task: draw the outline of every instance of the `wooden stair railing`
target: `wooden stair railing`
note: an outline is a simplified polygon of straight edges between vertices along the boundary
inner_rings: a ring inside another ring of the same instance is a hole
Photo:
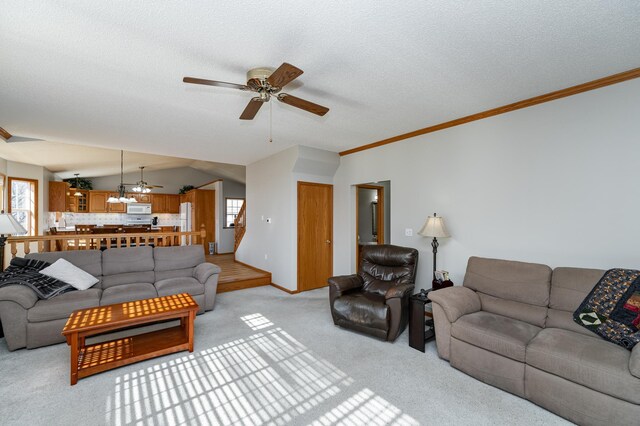
[[[246,199],[234,221],[234,253],[236,252],[241,242],[246,231]]]
[[[20,245],[25,255],[30,253],[34,248],[39,252],[47,252],[77,250],[120,248],[151,245],[158,246],[177,246],[182,245],[184,239],[184,245],[204,245],[206,238],[206,231],[203,224],[200,231],[182,232],[156,232],[134,233],[90,233],[60,234],[41,236],[9,237],[6,244],[10,247],[11,258],[16,258]],[[37,247],[32,247],[30,243],[36,243]]]

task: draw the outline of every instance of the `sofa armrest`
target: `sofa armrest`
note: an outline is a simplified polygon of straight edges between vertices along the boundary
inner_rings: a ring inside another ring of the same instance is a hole
[[[456,286],[429,292],[428,298],[434,303],[436,303],[442,307],[450,323],[454,322],[459,318],[464,315],[479,311],[481,310],[481,304],[479,296],[472,290],[468,288],[460,286]]]
[[[399,284],[392,287],[388,289],[385,295],[386,300],[393,298],[402,298],[411,295],[415,287],[415,283],[402,283],[404,284]]]
[[[337,296],[341,295],[346,292],[352,290],[360,288],[364,285],[361,276],[354,274],[352,275],[335,276],[328,279],[329,287],[334,290]]]
[[[636,377],[640,379],[640,344],[636,344],[631,351],[631,355],[629,361],[629,369],[631,374]]]
[[[214,274],[219,274],[221,270],[219,266],[209,263],[201,263],[194,268],[193,277],[197,279],[200,283],[204,284],[208,279],[208,278]]]
[[[0,301],[11,301],[17,303],[25,309],[29,309],[34,306],[37,301],[38,301],[38,297],[34,291],[28,287],[23,285],[8,285],[0,288]]]

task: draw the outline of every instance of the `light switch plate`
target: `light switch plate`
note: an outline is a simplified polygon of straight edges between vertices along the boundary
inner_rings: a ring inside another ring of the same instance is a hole
[[[267,218],[266,219],[266,223],[271,223],[271,221],[272,221],[270,217],[269,217]]]
[[[405,236],[409,237],[413,236],[413,229],[411,228],[406,228],[405,231]]]

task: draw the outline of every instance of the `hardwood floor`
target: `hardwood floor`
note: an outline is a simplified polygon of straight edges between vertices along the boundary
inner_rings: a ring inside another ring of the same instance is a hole
[[[235,260],[234,254],[206,255],[206,261],[218,265],[221,269],[218,286],[217,293],[220,293],[271,284],[271,273],[266,271],[261,270],[242,263]]]

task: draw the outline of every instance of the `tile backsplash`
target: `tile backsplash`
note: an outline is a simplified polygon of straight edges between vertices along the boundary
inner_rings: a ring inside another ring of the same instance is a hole
[[[55,213],[49,213],[47,219],[47,228],[62,226],[73,226],[77,224],[93,224],[97,225],[120,224],[125,224],[127,219],[127,214],[107,213],[76,213],[64,212],[61,217],[60,222],[56,222],[56,217]],[[152,214],[151,217],[158,216],[158,226],[180,226],[180,214]]]

